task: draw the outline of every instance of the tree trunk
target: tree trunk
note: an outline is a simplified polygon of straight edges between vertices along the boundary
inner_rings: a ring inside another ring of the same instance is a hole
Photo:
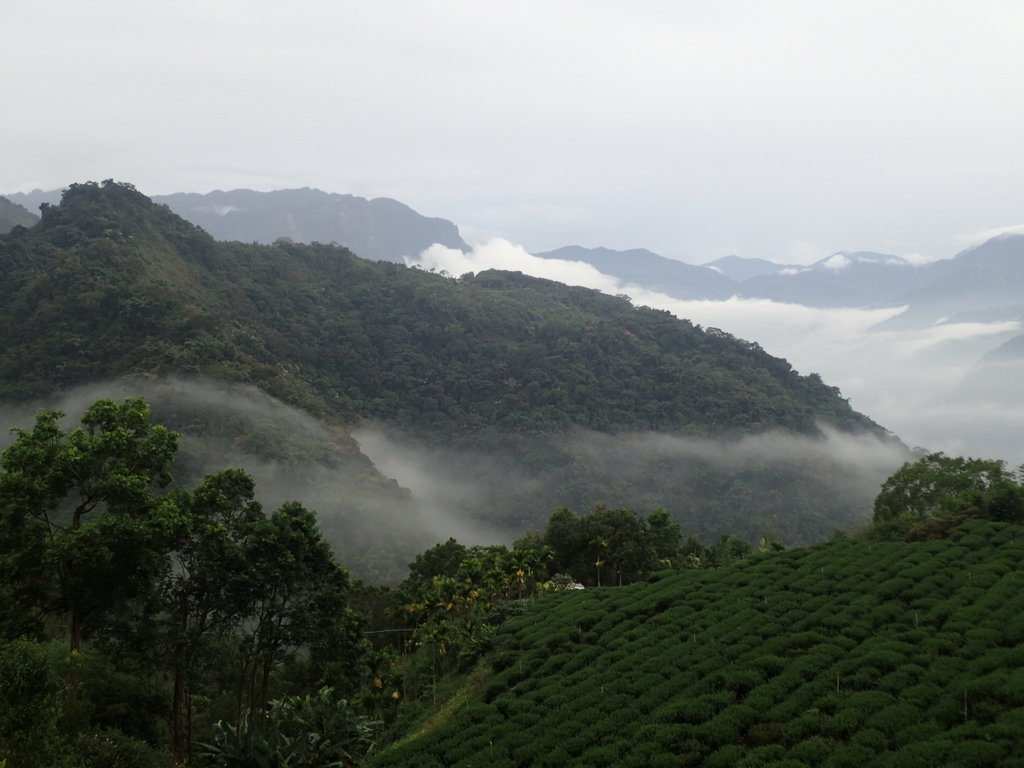
[[[183,672],[178,664],[175,670],[170,727],[170,738],[176,763],[180,763],[185,755],[183,746],[184,736],[182,722],[182,712],[185,695],[185,685]]]
[[[80,612],[76,607],[72,607],[70,619],[70,651],[72,656],[77,656],[80,650],[82,638],[82,618]]]
[[[176,762],[180,763],[184,755],[183,709],[187,684],[186,678],[191,655],[188,650],[188,635],[189,601],[187,593],[183,592],[178,595],[179,629],[181,635],[175,643],[174,654],[174,682],[170,723],[170,739]]]

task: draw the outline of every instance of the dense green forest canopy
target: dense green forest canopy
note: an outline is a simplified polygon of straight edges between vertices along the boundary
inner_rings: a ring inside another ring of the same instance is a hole
[[[849,429],[880,430],[816,376],[800,376],[784,361],[715,329],[704,331],[663,311],[633,307],[627,300],[522,275],[491,271],[454,280],[389,264],[364,261],[340,247],[282,243],[271,247],[219,242],[124,184],[72,185],[59,206],[44,207],[41,224],[0,241],[4,295],[3,330],[8,347],[0,374],[3,395],[23,397],[127,372],[194,371],[257,384],[284,398],[342,418],[374,417],[431,438],[466,437],[496,429],[514,432],[543,432],[572,425],[602,430],[660,429],[696,431],[785,428],[813,434],[821,421]]]
[[[906,458],[895,441],[814,374],[803,376],[756,345],[608,295],[512,273],[491,271],[455,278],[361,259],[341,247],[326,245],[220,243],[124,183],[73,184],[59,205],[44,207],[39,225],[0,237],[0,331],[6,343],[0,366],[0,398],[6,402],[52,402],[55,394],[95,382],[156,381],[166,375],[253,386],[336,427],[334,464],[360,480],[342,498],[356,499],[385,484],[344,430],[357,426],[380,430],[398,444],[422,448],[425,464],[464,472],[480,489],[454,505],[456,514],[511,537],[542,525],[553,508],[629,507],[649,511],[662,506],[692,534],[709,541],[729,532],[753,541],[766,533],[792,543],[813,541],[866,520],[877,485]],[[209,416],[153,402],[156,414],[188,438],[210,434]],[[354,500],[333,517],[352,525],[377,513]],[[829,439],[856,441],[856,456],[829,449]],[[420,538],[401,550],[401,563],[431,541]],[[241,437],[239,441],[273,451],[277,440]],[[775,434],[798,442],[772,443]]]
[[[874,505],[874,521],[879,531],[905,531],[912,535],[924,535],[952,527],[968,517],[977,517],[1010,522],[1021,522],[1024,518],[1024,493],[1019,482],[1020,474],[1008,469],[1003,461],[947,456],[941,453],[932,453],[905,465],[884,482]]]

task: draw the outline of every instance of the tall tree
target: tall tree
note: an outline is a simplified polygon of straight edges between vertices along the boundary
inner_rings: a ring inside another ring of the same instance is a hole
[[[600,506],[586,516],[579,516],[564,508],[556,510],[551,516],[544,535],[544,543],[551,548],[553,556],[552,570],[567,572],[584,583],[594,585],[624,584],[641,578],[658,566],[659,547],[669,556],[673,550],[673,543],[678,546],[679,529],[663,511],[653,513],[657,535],[652,538],[647,520],[626,508],[613,509]]]
[[[57,604],[68,616],[71,651],[77,652],[89,620],[135,597],[146,588],[162,566],[161,527],[154,524],[159,509],[160,491],[171,482],[169,468],[177,448],[179,435],[151,422],[149,405],[142,399],[129,399],[120,404],[103,399],[90,406],[81,419],[81,426],[66,433],[58,424],[63,413],[51,410],[39,412],[33,430],[15,430],[16,440],[0,457],[0,508],[4,530],[30,544],[37,559],[34,576],[41,581],[51,578],[56,587]],[[15,565],[26,576],[30,566],[23,560]]]
[[[672,520],[667,510],[659,508],[651,512],[646,519],[648,539],[660,564],[670,567],[680,567],[682,563],[682,549],[683,543],[680,525]]]
[[[316,669],[340,678],[347,684],[351,682],[363,651],[359,619],[348,605],[349,573],[338,564],[317,526],[315,513],[295,502],[288,502],[252,527],[245,542],[246,568],[243,575],[246,612],[243,617],[242,670],[238,701],[240,717],[246,701],[250,712],[262,711],[267,705],[271,672],[279,665],[295,657],[300,650],[307,652],[309,661]]]
[[[161,650],[168,662],[173,682],[173,694],[170,722],[172,748],[179,760],[191,751],[192,691],[195,677],[216,663],[216,641],[233,633],[246,612],[246,591],[241,577],[247,570],[245,547],[246,536],[263,520],[262,508],[254,499],[254,480],[242,470],[230,469],[206,477],[192,495],[182,494],[173,531],[172,567],[167,570],[161,586],[162,608],[158,624]]]
[[[1004,461],[947,456],[942,453],[932,453],[912,463],[907,463],[885,481],[874,503],[874,520],[876,524],[916,523],[933,518],[944,518],[954,521],[965,516],[980,516],[1009,521],[1024,520],[1024,496],[1012,472],[1007,470]]]

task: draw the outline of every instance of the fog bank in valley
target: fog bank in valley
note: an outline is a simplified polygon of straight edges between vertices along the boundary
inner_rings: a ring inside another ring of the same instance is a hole
[[[292,499],[318,512],[321,527],[346,566],[370,581],[396,581],[404,577],[405,567],[417,553],[452,535],[481,542],[508,538],[505,531],[490,527],[484,522],[468,522],[464,509],[427,496],[422,500],[386,476],[381,475],[343,428],[325,423],[250,386],[217,382],[201,378],[155,378],[137,377],[79,387],[56,396],[25,405],[0,407],[0,448],[13,442],[12,428],[31,429],[37,409],[52,408],[65,412],[64,429],[73,428],[87,407],[100,398],[145,397],[152,405],[153,419],[183,433],[180,448],[173,470],[176,485],[192,489],[204,475],[230,467],[244,468],[255,478],[257,498],[267,512]]]
[[[520,534],[529,529],[541,530],[552,510],[564,506],[585,514],[599,505],[630,508],[642,514],[663,506],[682,524],[683,533],[708,541],[727,534],[753,539],[766,534],[791,543],[807,543],[825,538],[835,530],[857,528],[871,519],[872,503],[883,480],[912,456],[899,441],[868,434],[851,435],[823,426],[818,436],[799,435],[778,431],[730,439],[643,432],[608,434],[579,429],[566,434],[530,439],[499,455],[427,446],[390,430],[362,427],[353,433],[365,452],[382,470],[432,508],[447,508],[458,526],[498,518],[503,526]]]
[[[663,506],[683,525],[683,533],[707,540],[728,532],[750,539],[767,534],[795,543],[822,539],[837,527],[853,528],[869,519],[871,502],[883,480],[908,457],[903,447],[870,435],[851,435],[824,428],[820,437],[769,432],[731,440],[646,433],[610,435],[583,430],[522,440],[510,438],[508,448],[490,452],[445,446],[431,446],[380,425],[364,424],[350,433],[283,403],[253,387],[193,378],[138,377],[80,387],[36,404],[0,407],[0,424],[30,429],[37,408],[55,408],[66,412],[65,428],[73,427],[84,410],[99,398],[145,397],[153,406],[153,418],[184,434],[174,473],[177,484],[191,489],[206,473],[241,466],[256,478],[257,497],[268,511],[291,499],[317,511],[323,531],[352,572],[371,581],[398,581],[415,554],[452,536],[467,544],[509,543],[530,530],[542,530],[551,512],[562,505],[584,514],[598,505],[629,507],[642,514]],[[1,441],[5,447],[14,438],[4,428]]]

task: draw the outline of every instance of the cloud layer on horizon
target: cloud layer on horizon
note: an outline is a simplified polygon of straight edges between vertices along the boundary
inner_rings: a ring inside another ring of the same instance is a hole
[[[775,302],[767,299],[683,300],[621,282],[585,263],[541,258],[506,240],[494,239],[466,253],[435,244],[407,264],[456,276],[486,269],[510,270],[598,290],[610,294],[628,294],[636,305],[662,309],[706,327],[717,327],[743,339],[757,342],[771,354],[786,358],[802,373],[819,372],[829,384],[839,386],[852,405],[910,443],[938,450],[1004,458],[1016,463],[1024,462],[1024,448],[1014,436],[1024,430],[1024,414],[1010,401],[1001,409],[1002,419],[992,418],[989,411],[1000,404],[989,400],[981,402],[957,395],[983,354],[1020,329],[1020,323],[949,323],[918,330],[875,330],[876,325],[903,312],[905,308],[827,309]]]

